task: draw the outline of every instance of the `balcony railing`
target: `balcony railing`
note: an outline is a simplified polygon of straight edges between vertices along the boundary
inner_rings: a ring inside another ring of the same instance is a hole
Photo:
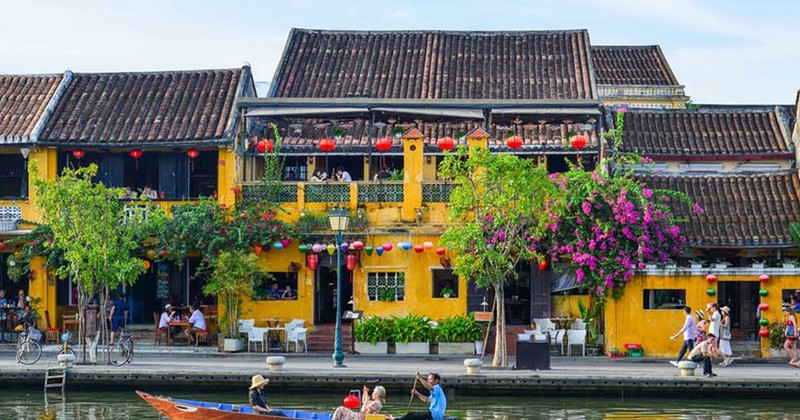
[[[290,203],[298,202],[298,184],[294,183],[261,183],[243,185],[242,196],[243,201],[247,203],[271,202]]]
[[[425,181],[422,186],[422,201],[429,203],[446,203],[450,201],[450,195],[456,184],[442,181]]]
[[[358,203],[380,202],[385,203],[400,203],[404,201],[404,187],[402,181],[385,181],[381,183],[374,182],[362,183],[358,183],[357,187],[358,193]]]
[[[0,231],[11,231],[16,230],[17,227],[22,218],[22,208],[19,206],[0,206]]]
[[[350,183],[340,183],[326,182],[324,183],[319,183],[305,184],[304,188],[305,194],[305,201],[309,203],[341,203],[350,201]]]

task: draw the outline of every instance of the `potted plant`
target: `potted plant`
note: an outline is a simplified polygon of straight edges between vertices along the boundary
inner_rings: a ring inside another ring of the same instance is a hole
[[[258,262],[258,258],[254,253],[225,251],[219,254],[211,264],[212,271],[209,280],[203,288],[203,293],[212,296],[217,296],[219,307],[219,329],[223,339],[223,350],[232,352],[244,350],[244,340],[239,336],[238,323],[242,309],[243,300],[251,296],[256,282],[260,281],[262,273]]]
[[[463,130],[461,130],[456,133],[456,138],[460,141],[462,142],[465,141],[467,133]]]
[[[408,315],[403,317],[395,317],[393,324],[393,336],[396,343],[394,351],[398,354],[428,354],[430,350],[429,342],[432,338],[433,329],[429,322],[429,318],[415,315]]]
[[[480,323],[474,319],[474,313],[467,316],[451,316],[441,321],[435,331],[435,333],[438,343],[439,354],[473,354],[476,350],[475,342],[480,342],[482,327]]]
[[[752,264],[752,268],[755,269],[762,270],[765,268],[765,264],[764,261],[760,260],[754,260]]]
[[[447,287],[443,287],[440,293],[443,298],[450,298],[450,297],[455,295],[455,292],[451,289]]]
[[[782,263],[783,268],[792,269],[793,269],[798,266],[797,265],[798,261],[796,259],[788,258],[790,259],[785,259]]]
[[[400,139],[405,131],[404,128],[398,125],[397,125],[392,129],[391,134],[395,137]]]
[[[700,260],[696,260],[692,259],[694,260],[689,260],[691,270],[692,269],[702,269],[703,267],[703,262]]]
[[[392,319],[385,319],[378,317],[366,317],[354,323],[353,332],[355,351],[364,354],[386,354],[388,351],[388,343],[393,337]]]
[[[339,140],[340,140],[345,137],[346,133],[346,132],[343,128],[339,127],[336,127],[332,132],[334,139]]]

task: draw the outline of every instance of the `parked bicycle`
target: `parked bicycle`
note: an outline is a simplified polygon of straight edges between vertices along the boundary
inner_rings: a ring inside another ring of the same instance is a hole
[[[111,349],[110,356],[110,361],[112,365],[119,366],[126,363],[132,363],[134,348],[134,343],[131,337],[131,334],[124,329],[120,328],[119,340],[115,343]]]
[[[75,353],[72,347],[68,343],[71,337],[71,333],[68,331],[64,331],[66,332],[61,335],[61,339],[63,343],[63,347],[62,348],[58,353],[58,355],[66,354],[70,354],[74,356],[75,356]]]
[[[21,364],[28,365],[34,364],[40,359],[42,352],[41,346],[37,341],[32,338],[32,327],[26,324],[19,336],[20,341],[16,350],[16,361]]]

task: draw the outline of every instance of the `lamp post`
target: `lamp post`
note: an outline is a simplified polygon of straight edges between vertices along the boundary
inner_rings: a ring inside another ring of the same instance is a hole
[[[337,265],[337,283],[336,306],[336,322],[334,350],[332,357],[334,367],[344,367],[343,363],[344,357],[342,349],[342,310],[341,306],[342,302],[341,296],[342,292],[342,279],[341,266],[342,262],[341,253],[342,255],[341,247],[343,240],[343,232],[347,230],[349,225],[350,220],[349,213],[345,209],[334,206],[329,215],[330,228],[336,233]]]

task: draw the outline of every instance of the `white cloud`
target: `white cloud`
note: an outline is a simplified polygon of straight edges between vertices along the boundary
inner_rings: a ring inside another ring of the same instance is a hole
[[[412,15],[408,12],[403,10],[394,10],[390,15],[391,19],[396,20],[405,20],[409,19]]]

